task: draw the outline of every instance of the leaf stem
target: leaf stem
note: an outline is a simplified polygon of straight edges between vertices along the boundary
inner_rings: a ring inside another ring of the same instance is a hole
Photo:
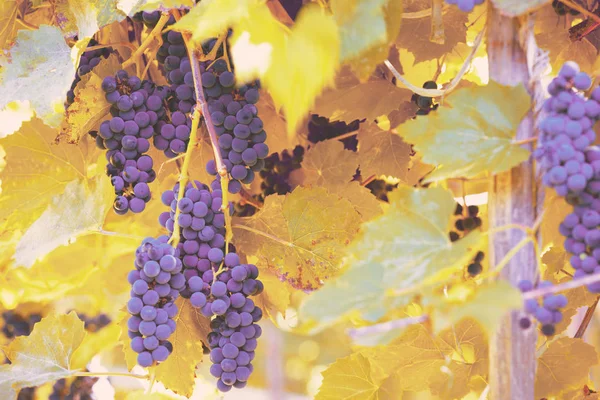
[[[449,93],[455,89],[466,73],[481,44],[486,29],[484,28],[478,35],[475,41],[471,52],[464,62],[463,65],[458,73],[452,80],[446,88],[442,89],[425,89],[414,85],[404,78],[388,60],[383,61],[385,64],[392,73],[402,84],[413,92],[421,96],[432,97],[438,97]]]
[[[376,175],[372,175],[368,177],[368,178],[361,182],[361,186],[365,187],[366,186],[370,183],[376,179]]]
[[[150,375],[142,375],[130,373],[118,372],[77,372],[73,375],[79,377],[88,377],[105,376],[109,376],[130,377],[140,379],[148,379]]]
[[[150,45],[156,37],[160,36],[164,27],[167,23],[170,17],[168,13],[163,13],[157,23],[150,33],[140,45],[134,52],[129,59],[125,61],[122,65],[123,69],[127,68],[135,62],[143,53]]]
[[[530,143],[535,142],[538,140],[538,136],[534,136],[528,138],[513,142],[512,144],[517,145],[527,144]]]
[[[193,46],[191,42],[189,33],[182,32],[183,37],[190,61],[196,97],[197,100],[196,109],[201,110],[210,139],[213,150],[214,157],[218,173],[221,179],[222,201],[221,209],[224,213],[226,229],[226,238],[225,253],[227,253],[229,247],[229,243],[233,235],[231,227],[231,216],[229,212],[228,187],[229,180],[227,169],[223,161],[218,143],[215,127],[205,99],[202,84],[199,61],[195,54]],[[176,19],[180,16],[179,12],[175,10],[174,14]]]
[[[35,30],[39,29],[39,27],[35,25],[31,24],[20,18],[17,18],[16,21],[25,28],[29,30]]]

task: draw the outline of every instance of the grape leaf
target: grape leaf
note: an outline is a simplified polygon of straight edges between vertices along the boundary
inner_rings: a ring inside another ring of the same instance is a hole
[[[342,399],[365,400],[373,400],[378,398],[376,394],[377,387],[371,376],[371,369],[369,360],[359,353],[357,353],[338,360],[330,366],[322,373],[323,377],[323,381],[316,397],[317,400],[337,400]]]
[[[412,150],[411,146],[403,141],[401,137],[390,132],[381,129],[374,123],[369,122],[361,124],[358,134],[358,138],[360,145],[359,156],[361,173],[364,177],[386,175],[398,178],[407,184],[408,178],[408,171],[411,164],[411,158]]]
[[[206,337],[210,330],[210,320],[202,315],[183,298],[175,300],[179,310],[174,319],[178,327],[169,340],[173,345],[173,351],[167,360],[155,367],[156,379],[161,382],[172,391],[183,396],[189,397],[193,394],[196,365],[203,360],[203,342],[207,343]],[[127,323],[128,315],[124,315],[121,324],[121,338],[127,366],[130,370],[137,364],[137,357],[130,346],[130,340],[127,334]]]
[[[273,271],[263,269],[260,272],[260,280],[263,282],[265,289],[262,293],[254,298],[254,302],[256,306],[260,307],[264,314],[275,320],[278,312],[284,314],[290,304],[290,297],[291,293],[289,285],[278,278]]]
[[[66,117],[61,127],[61,135],[66,136],[71,143],[76,143],[91,130],[98,127],[100,122],[109,115],[111,104],[106,101],[101,85],[103,77],[113,75],[121,66],[115,54],[111,54],[108,59],[103,59],[91,72],[83,76],[75,89],[75,100],[68,108],[66,112]]]
[[[405,49],[414,54],[416,63],[441,57],[446,54],[451,52],[457,43],[466,41],[468,14],[461,11],[456,7],[451,7],[443,13],[443,20],[445,39],[442,44],[430,42],[431,18],[404,19],[399,34],[395,41],[398,47]],[[404,13],[420,11],[431,7],[431,2],[428,0],[419,0],[414,2],[409,6],[405,7]]]
[[[457,302],[436,304],[432,320],[436,332],[451,326],[466,317],[470,317],[478,321],[481,325],[487,331],[488,335],[492,335],[505,314],[514,309],[520,309],[524,305],[520,291],[506,281],[495,281],[487,285],[478,287],[476,291],[463,302]]]
[[[403,6],[403,2],[391,0],[386,0],[383,6],[383,13],[385,24],[385,35],[382,41],[366,50],[349,61],[349,64],[363,82],[366,80],[376,67],[388,58],[390,47],[394,42],[399,33],[402,19]]]
[[[3,122],[3,124],[0,128],[0,139],[1,139],[19,130],[24,122],[32,120],[33,112],[28,102],[20,101],[16,101],[8,104],[4,110],[0,110],[0,118]]]
[[[64,111],[64,102],[76,71],[71,58],[71,50],[65,41],[59,28],[43,25],[37,31],[22,30],[18,32],[16,43],[10,50],[10,61],[0,60],[2,68],[0,78],[0,109],[5,108],[10,102],[21,100],[30,102],[38,117],[51,126],[58,126],[62,119]]]
[[[86,334],[83,321],[78,318],[74,311],[66,315],[51,315],[43,319],[35,325],[30,335],[17,337],[8,347],[3,349],[11,364],[0,367],[0,391],[10,399],[16,398],[15,390],[26,387],[38,386],[46,382],[53,381],[70,376],[75,372],[71,367],[73,354],[82,343]]]
[[[101,351],[112,348],[118,344],[120,332],[120,327],[116,324],[112,323],[97,332],[93,333],[88,333],[78,348],[74,352],[71,363],[73,369],[84,369],[93,357],[101,352]]]
[[[31,225],[23,235],[16,247],[14,256],[15,266],[31,267],[37,259],[43,257],[59,246],[78,236],[102,229],[104,219],[114,200],[114,190],[106,177],[98,177],[93,183],[96,188],[89,188],[88,183],[78,179],[72,181],[66,185],[63,193],[53,199],[41,216]]]
[[[453,108],[442,108],[426,118],[419,118],[406,122],[395,129],[399,135],[407,141],[414,144],[416,150],[422,154],[424,163],[437,165],[438,169],[427,176],[426,181],[431,182],[454,177],[473,177],[483,172],[494,174],[505,171],[528,159],[530,152],[514,141],[514,135],[521,120],[530,108],[530,98],[523,86],[513,87],[506,87],[491,81],[486,87],[479,87],[458,89],[448,100]],[[503,100],[510,98],[510,103]]]
[[[123,11],[126,15],[131,16],[141,11],[156,11],[154,10],[167,11],[174,8],[180,9],[183,8],[190,8],[194,7],[195,3],[193,0],[118,0],[117,8]],[[205,4],[213,0],[204,1]]]
[[[354,152],[349,150],[345,150],[342,142],[335,140],[330,140],[314,144],[306,153],[301,164],[304,171],[304,184],[322,186],[328,183],[339,184],[350,182],[359,164],[358,155]]]
[[[372,194],[370,190],[355,181],[342,184],[324,185],[330,193],[335,194],[350,201],[355,209],[361,216],[363,221],[368,221],[378,216],[383,212],[380,201]]]
[[[113,22],[118,22],[124,19],[126,15],[116,8],[116,1],[112,0],[68,0],[57,3],[57,11],[61,16],[61,27],[65,33],[77,33],[77,36],[81,39],[86,37],[91,38],[100,28]]]
[[[545,275],[551,275],[559,273],[561,269],[563,269],[569,265],[569,261],[570,255],[564,250],[563,246],[556,246],[552,245],[548,250],[543,253],[542,257],[542,261],[546,268]]]
[[[286,149],[292,149],[297,145],[302,145],[300,134],[290,138],[286,133],[286,121],[276,108],[270,95],[265,90],[261,90],[259,102],[256,105],[259,111],[259,115],[264,125],[264,129],[267,133],[267,138],[265,143],[268,145],[270,153],[279,153]]]
[[[581,339],[576,339],[567,337],[563,337],[551,343],[544,353],[538,359],[535,382],[535,392],[536,398],[555,396],[566,390],[573,389],[584,384],[587,380],[590,367],[598,363],[598,357],[595,348],[591,345],[586,343]]]
[[[99,158],[101,153],[92,140],[87,139],[76,146],[64,143],[55,143],[56,132],[43,124],[40,120],[36,119],[24,124],[19,132],[0,140],[0,144],[6,152],[6,166],[0,175],[2,181],[3,193],[0,199],[0,221],[5,224],[4,229],[11,232],[17,229],[24,230],[43,213],[54,197],[62,193],[67,184],[78,178],[84,181],[92,179],[99,174],[103,174],[103,165],[95,170],[93,167]],[[27,187],[23,186],[23,181],[27,181]]]
[[[382,115],[387,114],[396,109],[398,105],[411,100],[412,93],[408,90],[399,88],[387,80],[375,77],[362,84],[347,66],[341,70],[336,79],[335,89],[329,89],[318,97],[312,111],[331,120],[341,120],[349,122],[357,119],[361,120],[365,118],[369,120],[373,120]]]
[[[522,15],[531,13],[535,11],[545,5],[548,4],[548,0],[536,0],[524,2],[519,0],[491,0],[495,8],[496,8],[504,15],[511,17],[516,17]]]
[[[15,29],[16,20],[17,18],[18,8],[20,1],[14,0],[7,0],[0,3],[0,49],[4,49],[7,42],[12,36]]]
[[[360,313],[368,320],[376,320],[385,315],[387,307],[397,307],[407,304],[411,297],[407,295],[419,286],[435,282],[439,278],[435,275],[461,268],[472,258],[480,245],[483,236],[476,230],[457,242],[451,242],[448,237],[448,230],[455,207],[455,202],[451,193],[441,188],[434,188],[425,190],[406,187],[400,187],[389,194],[390,206],[382,215],[362,225],[362,232],[346,250],[345,273],[311,295],[303,305],[301,311],[305,316],[318,322],[329,323],[351,312]],[[385,301],[387,291],[399,293],[389,301]],[[426,291],[420,290],[421,296],[427,296]]]
[[[556,194],[556,191],[550,188],[543,188],[544,192],[544,201],[543,208],[545,211],[540,228],[542,236],[542,245],[544,246],[553,245],[557,247],[563,247],[564,238],[559,231],[559,226],[567,215],[573,211],[571,206],[567,204],[564,198]]]
[[[268,196],[261,211],[249,218],[234,219],[233,228],[235,233],[234,242],[240,251],[248,255],[255,255],[259,258],[258,268],[270,268],[294,287],[312,291],[322,285],[324,281],[338,274],[340,257],[344,248],[357,233],[360,222],[360,216],[349,201],[318,187],[312,188],[299,187],[286,196]]]

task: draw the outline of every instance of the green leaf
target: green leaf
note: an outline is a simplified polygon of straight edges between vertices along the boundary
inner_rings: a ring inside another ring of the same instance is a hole
[[[66,98],[66,94],[70,87],[75,73],[75,68],[71,58],[71,50],[64,40],[61,30],[55,27],[44,25],[35,31],[23,30],[19,31],[16,43],[10,50],[10,60],[1,60],[2,71],[0,77],[0,109],[4,108],[11,102],[21,100],[30,102],[38,117],[44,120],[46,124],[56,127],[60,124],[64,113],[64,102]]]
[[[409,169],[411,165],[411,155],[413,151],[410,145],[403,141],[401,137],[388,131],[380,129],[375,123],[365,122],[360,127],[358,134],[358,140],[360,144],[359,157],[361,174],[365,178],[375,175],[376,176],[385,175],[399,178],[403,183],[408,183],[409,178]]]
[[[339,273],[342,254],[345,247],[357,233],[362,219],[349,201],[329,192],[324,187],[307,188],[299,187],[286,196],[268,196],[262,209],[252,217],[234,219],[233,224],[236,247],[246,255],[257,255],[260,265],[272,269],[283,279],[287,280],[293,287],[305,290],[313,290],[321,286],[323,282]]]
[[[439,281],[444,273],[461,268],[474,256],[482,241],[482,234],[475,230],[459,241],[450,242],[448,232],[456,204],[451,193],[441,188],[419,189],[400,187],[389,195],[391,205],[382,215],[362,225],[362,232],[346,250],[345,273],[310,296],[301,309],[304,316],[322,323],[330,323],[349,313],[361,313],[364,318],[375,321],[386,314],[388,308],[406,305],[417,288]],[[393,298],[386,300],[386,292],[394,292]],[[427,296],[426,292],[420,290],[421,296]]]
[[[333,14],[339,27],[341,42],[340,57],[342,62],[357,56],[371,47],[377,44],[387,41],[386,24],[384,18],[383,7],[388,0],[332,0],[330,6]]]
[[[522,308],[523,304],[522,296],[520,291],[509,283],[505,281],[495,281],[485,286],[481,286],[477,288],[475,293],[468,298],[465,302],[445,304],[436,304],[434,309],[433,324],[436,332],[454,325],[463,318],[467,317],[471,317],[479,322],[486,330],[488,335],[492,335],[505,314],[514,309],[518,309]]]
[[[14,257],[16,266],[32,267],[36,260],[48,254],[56,248],[83,234],[100,231],[107,213],[111,208],[114,197],[114,190],[106,177],[100,176],[93,183],[94,189],[87,185],[91,182],[85,182],[78,179],[72,181],[66,185],[62,194],[54,198],[39,218],[24,233],[16,247]]]
[[[373,400],[378,398],[376,395],[377,388],[371,376],[371,367],[368,359],[359,353],[357,353],[338,360],[323,372],[323,381],[315,400],[344,400],[348,399],[357,400]]]
[[[543,354],[538,359],[535,382],[535,394],[537,398],[556,396],[562,392],[583,385],[587,380],[589,372],[591,366],[598,364],[598,357],[594,346],[586,343],[581,339],[565,337],[552,342]]]
[[[50,315],[34,325],[33,330],[29,336],[22,336],[15,338],[7,348],[3,349],[11,364],[0,366],[0,391],[7,400],[16,399],[16,390],[26,387],[38,386],[44,383],[64,378],[72,375],[75,371],[71,369],[71,361],[73,354],[81,344],[86,335],[83,322],[77,316],[74,311],[66,315]]]
[[[456,91],[448,100],[452,108],[441,107],[426,118],[419,118],[406,122],[395,129],[399,135],[410,143],[414,144],[415,148],[423,157],[423,162],[439,167],[427,177],[427,183],[457,177],[471,178],[485,172],[495,174],[508,170],[529,158],[529,151],[515,142],[514,138],[518,125],[530,107],[530,98],[523,86],[507,87],[491,81],[487,86],[461,89]]]

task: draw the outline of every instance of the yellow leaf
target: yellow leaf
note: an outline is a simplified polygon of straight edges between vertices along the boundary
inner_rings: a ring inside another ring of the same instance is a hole
[[[117,2],[101,0],[68,0],[59,2],[57,6],[57,12],[61,13],[62,19],[61,29],[66,32],[77,32],[79,39],[88,38],[92,37],[100,28],[113,22],[117,22],[122,20],[127,16],[117,8]]]
[[[370,190],[355,181],[339,184],[334,184],[332,183],[325,185],[329,192],[337,195],[350,201],[355,209],[361,216],[363,222],[370,220],[378,216],[383,212],[380,201],[372,194]]]
[[[323,89],[332,84],[339,64],[339,41],[338,30],[333,17],[316,5],[305,5],[301,10],[291,31],[282,26],[273,16],[265,4],[252,8],[249,17],[240,21],[234,28],[232,54],[238,77],[243,81],[258,77],[270,93],[276,105],[283,108],[286,116],[288,134],[291,138]],[[269,51],[264,53],[262,63],[257,65],[256,51],[248,51],[248,46],[265,45]]]
[[[306,188],[298,187],[292,193],[285,196],[268,196],[261,211],[250,218],[234,220],[235,244],[245,255],[255,255],[259,258],[258,268],[271,268],[294,287],[312,291],[322,285],[324,281],[338,274],[341,254],[344,248],[357,233],[360,222],[360,216],[349,201],[331,193],[323,188]]]
[[[102,227],[106,213],[111,209],[111,205],[114,199],[114,190],[106,177],[98,177],[93,183],[96,187],[92,189],[79,179],[73,181],[67,184],[63,193],[53,199],[44,212],[26,231],[17,245],[14,257],[15,265],[30,267],[35,263],[36,259],[43,257],[59,246],[67,243],[75,237],[95,231],[100,231]]]
[[[286,121],[282,114],[277,110],[269,93],[265,90],[261,90],[259,100],[256,105],[260,112],[260,117],[264,125],[268,130],[267,138],[265,143],[267,144],[271,153],[279,153],[287,149],[292,149],[297,145],[303,145],[300,135],[296,135],[291,138],[286,134]]]
[[[326,184],[341,184],[349,182],[352,178],[359,164],[358,156],[355,152],[344,149],[344,144],[336,140],[328,140],[310,147],[303,158],[302,165],[304,172],[305,179],[304,184],[309,185],[323,186]]]
[[[84,369],[93,357],[102,351],[116,346],[119,340],[120,328],[118,324],[112,323],[95,333],[88,333],[80,345],[76,350],[73,355],[71,366],[74,369]]]
[[[69,107],[66,112],[66,117],[61,127],[61,135],[65,135],[70,142],[76,143],[91,130],[97,127],[102,120],[109,116],[111,104],[107,102],[101,84],[104,77],[114,75],[117,70],[122,68],[115,54],[111,54],[107,59],[103,59],[91,72],[83,76],[75,90],[75,101]]]
[[[340,400],[344,399],[361,400],[373,400],[378,398],[376,394],[377,388],[371,376],[371,367],[368,359],[358,353],[338,360],[323,372],[323,381],[316,397],[317,400]]]
[[[264,314],[269,316],[274,320],[278,313],[284,314],[290,304],[291,289],[287,283],[280,280],[272,271],[266,270],[262,270],[260,273],[260,279],[263,283],[265,288],[263,292],[254,298],[255,305],[262,309]]]
[[[598,357],[595,348],[591,345],[586,343],[581,339],[577,339],[565,337],[552,342],[547,349],[538,360],[535,383],[535,392],[536,398],[555,396],[566,390],[573,389],[584,384],[587,380],[590,367],[598,363]]]
[[[18,11],[19,1],[15,0],[8,0],[0,3],[0,49],[4,49],[6,44],[7,40],[11,38],[15,29],[16,20]]]
[[[0,367],[0,391],[8,399],[15,398],[15,390],[26,387],[38,386],[46,382],[57,380],[70,376],[75,372],[71,366],[73,354],[81,344],[86,334],[83,321],[79,319],[74,311],[66,315],[51,315],[43,319],[35,325],[30,335],[17,337],[4,351],[11,364]]]
[[[420,290],[424,286],[438,282],[449,271],[462,270],[481,245],[482,237],[479,231],[474,231],[459,241],[451,242],[447,234],[456,204],[451,193],[441,188],[419,189],[402,186],[389,194],[390,206],[382,215],[362,225],[362,232],[346,250],[345,264],[348,268],[340,277],[328,283],[309,297],[301,310],[305,316],[326,323],[330,322],[352,312],[359,312],[368,320],[377,320],[386,314],[388,308],[406,305],[417,291],[423,296],[428,296],[428,291]],[[395,294],[386,301],[386,292]]]
[[[434,328],[435,332],[453,325],[465,317],[471,317],[476,320],[486,329],[488,334],[492,335],[495,331],[503,316],[509,311],[522,308],[523,304],[522,296],[520,291],[506,281],[496,281],[484,286],[478,287],[475,293],[464,302],[456,303],[436,304],[434,309],[435,311],[433,318]]]
[[[560,245],[552,245],[548,250],[543,253],[542,257],[542,261],[546,268],[545,274],[553,275],[558,273],[564,268],[569,266],[569,261],[570,255],[565,250],[561,243]]]
[[[390,176],[398,178],[403,182],[407,182],[411,160],[412,149],[410,145],[403,141],[401,137],[390,132],[380,129],[375,123],[365,123],[360,126],[358,134],[359,147],[359,157],[361,173],[364,177],[384,175]]]
[[[505,171],[521,163],[529,157],[529,151],[518,144],[515,140],[515,132],[524,115],[528,112],[530,105],[530,98],[527,92],[522,86],[514,87],[506,87],[491,81],[486,87],[480,87],[459,89],[451,95],[449,101],[453,108],[442,107],[426,118],[418,118],[407,122],[396,128],[397,133],[408,142],[414,144],[415,148],[423,157],[423,162],[438,166],[425,180],[430,182],[456,177],[473,177],[483,172],[494,174]],[[510,102],[502,101],[510,97]]]

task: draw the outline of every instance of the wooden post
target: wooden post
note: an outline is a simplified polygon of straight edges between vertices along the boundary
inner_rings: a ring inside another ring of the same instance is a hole
[[[524,331],[519,326],[519,312],[514,312],[505,317],[496,333],[490,339],[490,400],[533,400],[536,363],[535,348],[537,335],[535,327]],[[504,173],[496,175],[492,180],[489,192],[489,213],[490,229],[514,223],[532,227],[536,218],[536,198],[537,194],[533,162],[530,160]],[[488,19],[488,50],[490,79],[505,85],[528,85],[530,77],[528,72],[526,54],[519,41],[519,32],[522,20],[503,16],[488,2],[490,9]],[[522,279],[534,280],[537,266],[533,244],[529,244],[520,250],[502,271],[500,279],[505,279],[515,285]],[[495,265],[526,236],[520,230],[506,230],[490,235],[490,264]],[[533,118],[531,113],[522,121],[517,133],[517,140],[525,139],[535,136]],[[499,101],[510,101],[510,99],[499,99]]]

